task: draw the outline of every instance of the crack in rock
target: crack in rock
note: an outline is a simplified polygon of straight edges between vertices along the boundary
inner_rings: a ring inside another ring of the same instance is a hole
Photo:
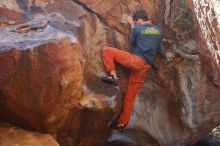
[[[72,0],[72,1],[81,6],[86,10],[91,13],[95,15],[95,17],[96,15],[98,19],[105,25],[114,31],[115,31],[121,34],[122,35],[124,35],[124,33],[119,30],[118,29],[113,27],[109,25],[103,17],[94,11],[84,4],[77,0]]]

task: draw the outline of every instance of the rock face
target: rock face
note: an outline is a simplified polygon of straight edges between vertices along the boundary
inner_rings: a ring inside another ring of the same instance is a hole
[[[0,117],[21,127],[33,130],[49,133],[63,146],[78,145],[99,145],[103,143],[110,132],[110,128],[107,127],[108,123],[113,119],[119,104],[119,90],[115,87],[109,86],[101,82],[98,77],[103,72],[100,54],[101,44],[105,45],[108,40],[120,39],[120,35],[115,32],[115,38],[107,36],[107,33],[114,33],[114,31],[105,27],[95,15],[89,13],[80,6],[73,2],[69,1],[27,1],[23,1],[0,1],[2,14],[0,20],[1,24],[0,31],[0,47]]]
[[[218,1],[201,0],[201,1],[192,0],[190,4],[195,16],[195,24],[197,32],[196,38],[197,38],[199,54],[200,54],[202,63],[209,78],[216,86],[220,87],[220,52],[219,54],[220,48],[220,11],[219,13],[220,6],[220,2]]]
[[[220,121],[220,113],[219,101],[220,90],[218,84],[219,76],[218,51],[211,50],[219,50],[219,13],[214,5],[214,1],[200,1],[202,2],[179,0],[156,0],[152,1],[136,0],[106,1],[72,0],[19,0],[1,0],[0,5],[0,107],[0,117],[6,120],[24,128],[51,134],[62,146],[97,146],[101,145],[150,146],[162,145],[167,146],[190,146],[212,130]],[[160,59],[156,59],[153,67],[148,74],[148,78],[136,99],[134,109],[130,123],[124,133],[110,133],[111,129],[106,126],[116,118],[121,108],[122,97],[126,88],[127,70],[119,67],[118,73],[120,77],[120,93],[119,88],[104,84],[99,78],[104,75],[101,57],[101,48],[106,45],[127,50],[129,47],[127,42],[129,27],[125,20],[127,15],[140,9],[146,9],[152,22],[162,28],[164,32],[164,45],[166,49],[175,51],[177,55],[174,61],[170,63]],[[206,19],[205,14],[200,15],[204,3],[214,14]],[[206,25],[210,33],[204,34],[203,21],[210,25]],[[208,43],[203,43],[205,37],[210,36]]]
[[[60,146],[53,138],[53,137],[48,134],[44,134],[36,132],[27,131],[17,127],[15,127],[7,123],[3,122],[1,122],[0,125],[0,132],[1,130],[0,137],[0,146]]]

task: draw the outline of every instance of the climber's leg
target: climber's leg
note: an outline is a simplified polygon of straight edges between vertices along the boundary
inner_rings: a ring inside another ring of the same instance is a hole
[[[140,57],[130,53],[126,51],[125,51],[110,47],[103,47],[102,50],[102,55],[104,67],[106,72],[112,75],[116,78],[117,78],[115,66],[115,62],[116,62],[122,65],[127,68],[132,70],[136,70],[141,69],[147,65],[148,67],[148,64]]]
[[[149,64],[148,66],[139,71],[133,71],[130,73],[128,85],[126,93],[124,100],[123,110],[118,121],[118,124],[125,124],[127,125],[130,119],[130,116],[132,111],[135,98],[140,88],[144,82],[144,80],[146,72],[150,67]]]
[[[113,62],[117,62],[122,65],[127,66],[128,63],[129,65],[129,58],[131,58],[132,54],[128,52],[122,50],[116,49],[118,48],[107,47],[103,47],[102,50],[102,54],[103,62],[105,70],[107,73],[111,73],[112,72],[116,74],[115,63]]]

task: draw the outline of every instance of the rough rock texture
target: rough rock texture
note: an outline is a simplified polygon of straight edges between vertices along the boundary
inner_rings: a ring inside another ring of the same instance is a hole
[[[1,13],[0,20],[1,24],[0,31],[0,100],[0,117],[8,121],[25,128],[50,133],[60,144],[65,146],[80,145],[88,146],[89,145],[100,145],[108,136],[111,129],[106,126],[113,118],[119,103],[118,99],[119,91],[116,87],[109,86],[100,81],[98,77],[98,73],[103,72],[100,54],[101,44],[105,45],[107,41],[116,39],[120,40],[120,35],[115,33],[115,36],[107,36],[108,33],[114,33],[114,31],[105,27],[95,15],[89,13],[80,6],[68,0],[64,1],[27,1],[1,1],[1,9],[6,13]]]
[[[27,131],[4,122],[1,122],[0,125],[0,146],[60,146],[54,139],[53,137],[48,134],[46,134],[35,132]]]
[[[197,33],[196,38],[197,38],[199,54],[200,54],[202,63],[209,78],[216,86],[220,87],[220,10],[219,12],[220,6],[220,1],[210,0],[200,0],[202,1],[191,0],[191,9],[193,10],[195,17],[195,22]]]
[[[96,146],[103,145],[108,138],[108,142],[104,145],[147,146],[155,146],[159,145],[170,146],[187,146],[191,145],[211,131],[220,121],[219,106],[220,102],[219,98],[220,92],[216,76],[219,69],[216,58],[212,60],[212,55],[207,55],[205,50],[203,29],[197,21],[199,17],[201,4],[194,1],[176,0],[114,0],[110,1],[106,0],[93,1],[85,0],[9,0],[1,0],[0,6],[0,117],[22,127],[51,134],[62,146]],[[128,14],[142,8],[146,9],[152,22],[162,28],[165,36],[164,45],[167,50],[171,49],[176,52],[177,56],[173,62],[169,63],[158,58],[148,74],[148,79],[141,90],[136,100],[131,120],[125,133],[114,133],[110,136],[111,129],[106,126],[116,117],[120,110],[122,98],[126,88],[127,70],[119,67],[118,73],[120,77],[120,93],[118,88],[104,84],[99,78],[104,75],[101,57],[101,47],[106,45],[126,50],[130,48],[126,42],[128,37],[129,27],[125,20]],[[212,33],[212,44],[211,49],[219,47],[218,27],[220,23],[218,17],[212,23],[206,20],[214,20],[209,17],[200,19],[210,23],[208,27]],[[214,1],[206,2],[215,15],[219,15],[213,6]],[[193,14],[195,15],[196,28],[194,32]],[[195,38],[196,37],[200,50],[198,54]],[[191,13],[188,4],[193,12],[195,8],[195,13]],[[207,77],[206,71],[210,71]]]

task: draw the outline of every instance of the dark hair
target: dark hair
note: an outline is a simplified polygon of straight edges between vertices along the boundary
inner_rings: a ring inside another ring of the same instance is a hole
[[[133,16],[133,20],[136,21],[139,19],[141,19],[145,21],[148,21],[149,20],[147,12],[144,10],[140,10],[136,12],[135,13]]]

